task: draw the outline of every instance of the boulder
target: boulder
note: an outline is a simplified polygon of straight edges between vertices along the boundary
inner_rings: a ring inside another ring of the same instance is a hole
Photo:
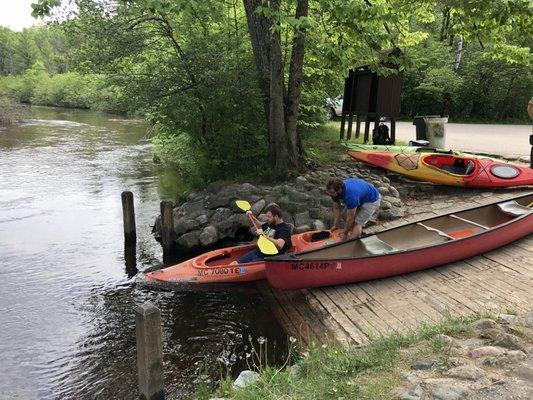
[[[218,231],[216,227],[212,225],[208,225],[208,226],[204,228],[201,232],[199,236],[199,240],[200,244],[204,247],[208,247],[214,245],[218,240]]]
[[[513,350],[496,356],[488,357],[483,361],[483,365],[491,366],[496,367],[504,367],[513,364],[515,364],[526,359],[526,355],[524,352],[517,350]]]
[[[389,188],[389,195],[393,197],[398,198],[400,197],[400,193],[399,192],[395,187],[391,186]]]
[[[384,196],[389,194],[389,186],[380,185],[382,186],[378,186],[378,188],[377,188],[381,195]]]
[[[425,358],[418,360],[414,361],[411,365],[411,368],[415,370],[428,370],[434,368],[437,364],[437,360],[434,358]]]
[[[446,378],[432,378],[423,380],[423,384],[433,397],[440,400],[457,400],[464,399],[469,393],[469,389],[455,380]]]
[[[476,321],[471,324],[472,328],[477,331],[483,331],[489,329],[494,329],[498,327],[499,326],[497,322],[491,319],[482,319]]]
[[[174,231],[177,236],[179,236],[185,234],[185,233],[198,228],[200,227],[200,223],[197,220],[184,217],[183,218],[179,218],[174,220]]]
[[[200,232],[198,231],[194,231],[183,234],[181,237],[177,238],[177,243],[182,249],[191,250],[199,246],[199,236]]]
[[[231,207],[236,199],[240,198],[234,194],[226,194],[219,193],[208,196],[205,202],[206,207],[212,210],[222,207]]]
[[[488,346],[484,346],[472,350],[470,354],[472,358],[479,358],[489,356],[496,356],[505,353],[505,349],[501,348],[502,347]]]
[[[206,208],[205,208],[203,200],[200,200],[192,202],[186,202],[179,206],[177,210],[177,217],[184,217],[192,219],[204,213]]]
[[[260,214],[263,209],[265,208],[266,202],[264,199],[260,199],[260,200],[256,202],[252,205],[251,210],[252,211],[254,215],[256,215]]]
[[[502,347],[509,349],[518,350],[522,349],[519,339],[515,336],[511,334],[506,333],[499,329],[492,328],[484,330],[480,333],[480,337],[490,339],[492,345]]]
[[[296,226],[298,227],[304,225],[306,225],[310,226],[311,224],[311,218],[308,210],[304,212],[296,213],[294,216],[294,221]]]
[[[399,208],[395,207],[385,210],[380,210],[378,213],[378,219],[385,221],[395,220],[404,216],[404,210]]]
[[[319,207],[315,207],[313,208],[309,208],[309,214],[310,218],[315,219],[319,219],[323,218],[324,214],[323,210]]]
[[[316,219],[312,222],[311,227],[314,230],[325,230],[326,228],[325,224],[320,220],[318,219]]]
[[[296,176],[295,183],[299,185],[304,185],[308,183],[308,182],[306,178],[302,176],[298,176],[297,178]]]
[[[211,217],[211,223],[218,223],[228,219],[232,217],[235,214],[228,208],[220,207],[215,210]]]
[[[476,381],[485,377],[485,372],[480,368],[473,365],[463,365],[451,369],[445,374],[448,376],[454,378]]]
[[[199,225],[201,227],[205,226],[209,222],[209,218],[208,215],[204,214],[201,215],[195,218],[195,220]]]
[[[258,380],[260,376],[257,372],[249,370],[245,370],[240,373],[238,377],[233,384],[233,387],[237,389],[242,389]]]
[[[392,207],[391,203],[387,202],[389,201],[383,200],[382,200],[380,204],[380,208],[383,210],[387,210],[391,208]]]

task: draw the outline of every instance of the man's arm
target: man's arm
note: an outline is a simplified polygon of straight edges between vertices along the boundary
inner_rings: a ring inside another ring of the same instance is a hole
[[[349,233],[350,232],[351,232],[354,226],[355,222],[355,217],[357,209],[357,206],[356,208],[350,209],[347,210],[347,214],[346,223],[345,227],[343,231],[343,237],[346,238]]]
[[[253,214],[250,210],[245,213],[256,230],[261,229],[262,225],[262,224]]]
[[[281,238],[277,239],[275,239],[271,237],[265,236],[269,240],[274,243],[277,249],[280,250],[282,249],[285,244],[285,240]]]

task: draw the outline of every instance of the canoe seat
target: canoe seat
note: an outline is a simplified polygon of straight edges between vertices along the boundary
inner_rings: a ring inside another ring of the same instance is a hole
[[[360,239],[360,241],[364,247],[367,252],[373,255],[377,255],[389,253],[398,250],[396,249],[374,235]]]
[[[512,216],[516,217],[524,215],[531,213],[533,209],[519,204],[514,200],[509,201],[497,204],[498,209],[504,213]]]

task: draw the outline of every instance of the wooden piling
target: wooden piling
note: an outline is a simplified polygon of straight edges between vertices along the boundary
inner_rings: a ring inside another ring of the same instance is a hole
[[[140,400],[165,400],[164,387],[163,364],[161,314],[159,309],[152,303],[148,301],[135,309],[136,323],[137,362]]]
[[[393,117],[391,117],[391,132],[390,130],[391,135],[392,136],[390,136],[393,143],[394,144],[396,144],[396,119]]]
[[[366,115],[365,124],[364,138],[364,142],[365,144],[368,143],[369,138],[370,124],[370,119],[369,115]]]
[[[356,127],[355,138],[359,138],[360,137],[361,119],[362,118],[361,115],[357,115],[356,118]]]
[[[136,241],[136,232],[135,217],[134,206],[133,193],[130,191],[125,191],[121,193],[123,216],[124,234],[124,238],[126,243],[132,243]]]
[[[162,237],[162,242],[164,253],[170,253],[173,247],[174,233],[173,208],[173,204],[168,201],[162,201],[160,205],[161,215]]]

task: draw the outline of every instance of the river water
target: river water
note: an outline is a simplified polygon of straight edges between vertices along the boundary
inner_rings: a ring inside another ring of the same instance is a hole
[[[226,374],[224,365],[228,364],[233,375],[246,367],[245,354],[249,352],[250,339],[255,345],[264,338],[277,348],[270,353],[282,360],[287,338],[255,290],[230,289],[213,291],[181,290],[167,291],[139,284],[135,269],[125,264],[120,194],[124,189],[134,192],[137,224],[137,247],[136,268],[140,271],[163,266],[161,249],[149,231],[163,199],[174,199],[185,189],[176,175],[153,164],[147,126],[141,122],[87,111],[33,107],[28,119],[21,125],[0,130],[0,351],[0,399],[137,399],[134,307],[149,299],[162,310],[163,323],[165,386],[170,398],[181,396],[190,397],[201,380],[213,381]]]

